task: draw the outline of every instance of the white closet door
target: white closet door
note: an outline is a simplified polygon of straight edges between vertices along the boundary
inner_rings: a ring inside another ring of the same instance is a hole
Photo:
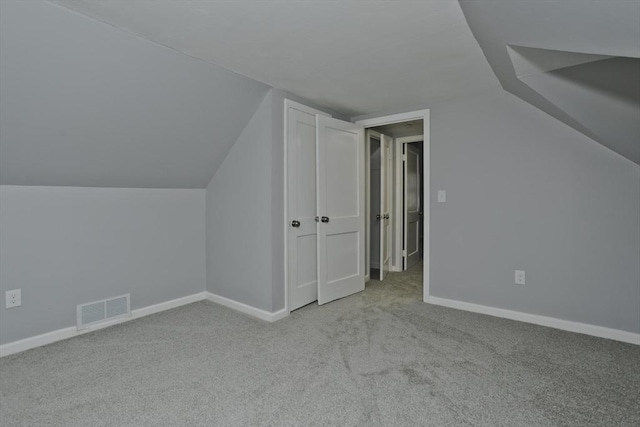
[[[381,201],[380,240],[381,244],[380,253],[380,280],[383,280],[385,275],[391,270],[391,219],[391,202],[393,187],[392,145],[393,139],[383,134],[381,140]]]
[[[404,216],[404,235],[406,256],[405,269],[408,269],[417,263],[420,258],[420,247],[419,243],[420,225],[421,186],[420,165],[420,151],[411,144],[406,144],[406,160],[404,180],[405,197]]]
[[[287,110],[287,211],[288,227],[287,238],[289,310],[294,310],[312,302],[317,299],[317,225],[315,220],[316,212],[316,123],[315,114],[311,114],[289,106]]]
[[[317,144],[317,194],[318,238],[318,303],[323,304],[364,290],[365,265],[364,234],[365,219],[364,170],[364,127],[355,124],[317,115],[316,120]]]

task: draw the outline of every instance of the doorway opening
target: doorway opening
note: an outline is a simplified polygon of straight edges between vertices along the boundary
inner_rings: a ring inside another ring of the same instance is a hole
[[[385,281],[385,264],[381,262],[385,250],[384,245],[389,245],[390,262],[388,272],[398,272],[422,270],[423,283],[422,301],[428,297],[429,265],[428,261],[429,233],[429,110],[415,112],[358,121],[365,127],[366,189],[367,201],[366,228],[366,270],[368,274],[367,280]],[[386,138],[391,141],[391,160],[385,163],[383,146]],[[383,202],[385,190],[389,193],[390,205],[387,210]],[[385,176],[391,179],[386,181]]]

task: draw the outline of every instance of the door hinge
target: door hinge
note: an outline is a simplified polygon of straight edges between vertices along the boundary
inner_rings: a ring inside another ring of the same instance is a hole
[[[407,158],[407,155],[405,154],[404,153],[402,158],[403,162],[406,162]]]
[[[407,255],[407,251],[405,250],[404,249],[402,253],[403,257],[406,257]]]

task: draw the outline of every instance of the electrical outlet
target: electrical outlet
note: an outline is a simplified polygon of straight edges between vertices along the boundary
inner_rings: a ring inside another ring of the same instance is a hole
[[[520,270],[516,270],[515,273],[515,284],[522,285],[526,284],[525,283],[525,271]]]
[[[21,289],[14,289],[16,290],[12,290],[6,291],[5,296],[5,305],[7,309],[16,307],[21,306]]]

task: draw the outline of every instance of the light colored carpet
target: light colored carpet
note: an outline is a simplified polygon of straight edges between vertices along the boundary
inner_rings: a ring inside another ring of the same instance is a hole
[[[421,275],[419,268],[407,273],[390,275],[384,283],[370,281],[365,292],[322,306],[310,305],[271,325],[208,302],[200,302],[30,351],[0,359],[0,424],[4,426],[295,426],[328,425],[351,426],[449,425],[516,426],[640,426],[640,347],[557,330],[424,304],[421,300]]]

